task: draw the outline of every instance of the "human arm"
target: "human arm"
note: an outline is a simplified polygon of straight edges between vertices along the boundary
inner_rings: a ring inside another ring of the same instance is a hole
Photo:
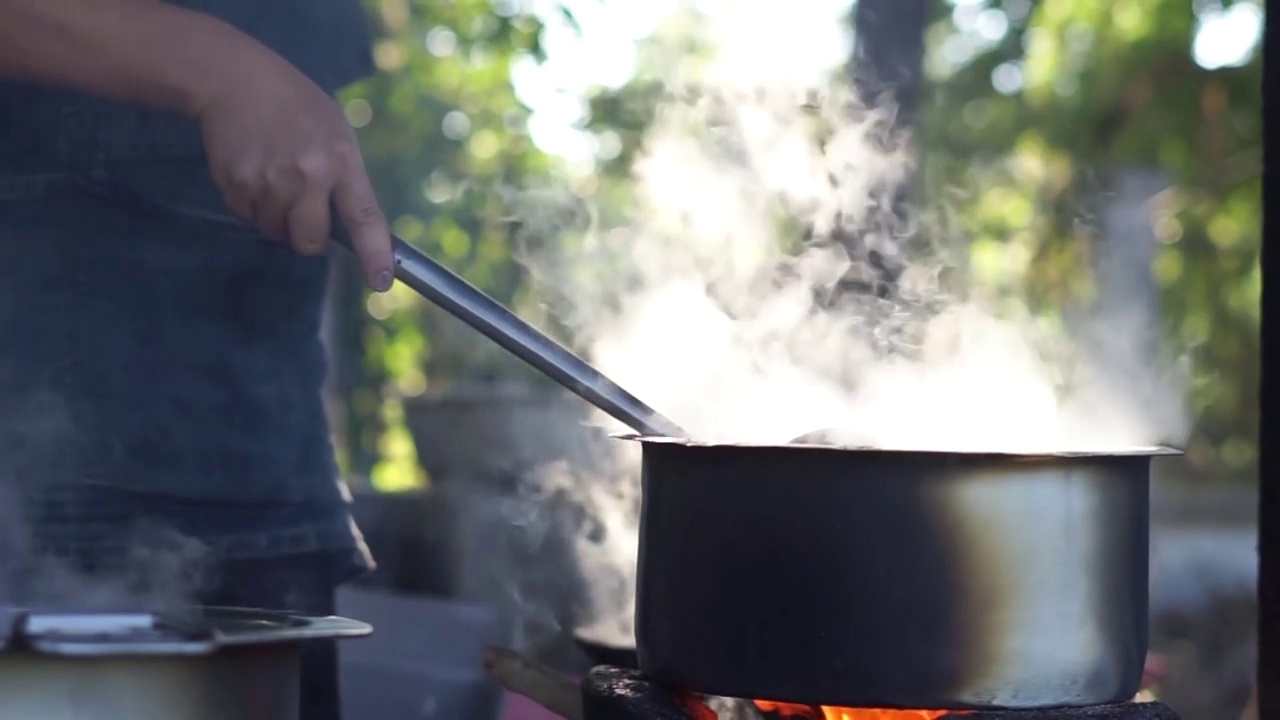
[[[236,29],[212,17],[154,0],[0,0],[0,76],[74,88],[97,96],[197,117],[233,62],[243,67],[262,60],[265,49]]]
[[[282,57],[232,26],[213,17],[154,0],[0,0],[0,77],[66,87],[113,100],[183,114],[200,121],[213,177],[232,211],[271,237],[288,242],[303,255],[325,252],[330,234],[330,207],[336,208],[353,241],[369,286],[382,291],[390,286],[394,264],[388,228],[364,169],[355,137],[338,104]]]

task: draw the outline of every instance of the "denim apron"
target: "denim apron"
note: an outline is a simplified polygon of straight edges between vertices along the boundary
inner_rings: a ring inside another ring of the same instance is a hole
[[[326,363],[318,331],[328,270],[325,258],[302,258],[246,229],[231,216],[209,178],[197,125],[187,118],[112,103],[62,89],[0,82],[0,492],[19,507],[30,541],[51,552],[109,566],[136,544],[138,528],[161,526],[197,539],[224,559],[261,559],[331,551],[347,559],[346,575],[368,566],[362,542],[349,517],[345,490],[337,476],[321,395]],[[173,0],[175,4],[222,18],[277,51],[330,92],[371,72],[368,27],[358,0]]]

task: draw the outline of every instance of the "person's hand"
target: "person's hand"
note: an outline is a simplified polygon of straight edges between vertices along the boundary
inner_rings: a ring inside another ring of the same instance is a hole
[[[380,291],[390,288],[394,275],[394,260],[389,229],[364,167],[356,138],[339,105],[319,87],[281,58],[266,53],[253,60],[250,72],[231,77],[205,98],[197,112],[213,176],[231,210],[269,237],[287,243],[304,256],[325,253],[331,234],[331,222],[343,222],[370,288]],[[340,217],[331,218],[331,206]]]

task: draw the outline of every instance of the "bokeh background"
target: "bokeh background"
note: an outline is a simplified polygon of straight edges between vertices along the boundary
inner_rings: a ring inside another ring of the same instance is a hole
[[[1164,669],[1155,691],[1191,720],[1236,716],[1248,690],[1253,654],[1261,187],[1261,0],[930,0],[915,29],[923,52],[904,40],[905,60],[919,69],[913,112],[920,160],[919,197],[944,199],[964,237],[966,282],[995,299],[1014,298],[1043,325],[1070,324],[1073,308],[1108,302],[1146,303],[1162,350],[1182,357],[1191,375],[1187,398],[1192,426],[1184,457],[1158,466],[1153,521],[1153,647]],[[375,55],[379,73],[341,96],[394,231],[551,333],[560,328],[515,256],[519,245],[572,242],[552,233],[530,236],[514,206],[537,201],[536,189],[571,196],[602,216],[626,214],[635,201],[628,173],[664,85],[657,57],[733,6],[710,0],[366,0],[378,32]],[[503,616],[519,615],[522,603],[473,578],[510,571],[512,557],[537,581],[522,586],[548,604],[542,635],[519,638],[536,654],[572,667],[573,577],[554,532],[534,533],[516,523],[475,521],[477,508],[519,493],[519,470],[492,471],[492,460],[557,408],[541,379],[404,288],[370,297],[345,262],[336,263],[326,328],[334,368],[330,393],[336,444],[367,535],[382,564],[376,583],[413,593],[487,605]],[[756,60],[763,69],[785,64],[837,73],[869,44],[853,32],[858,5],[844,0],[769,3],[778,21],[813,29],[806,42],[761,42]],[[861,0],[889,12],[914,4]]]

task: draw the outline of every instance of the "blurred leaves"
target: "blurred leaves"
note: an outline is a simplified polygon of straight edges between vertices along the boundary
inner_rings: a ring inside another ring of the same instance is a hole
[[[538,54],[538,25],[534,18],[514,12],[514,3],[488,0],[366,0],[380,30],[373,52],[379,73],[342,94],[348,117],[359,133],[365,161],[394,232],[507,304],[520,292],[521,274],[509,251],[511,230],[501,203],[504,188],[516,187],[547,168],[547,161],[524,134],[527,111],[517,102],[510,80],[511,64],[523,53]],[[334,305],[348,338],[356,338],[364,356],[358,367],[347,373],[343,393],[354,399],[345,408],[342,456],[347,472],[370,477],[380,490],[404,490],[423,484],[411,437],[404,425],[404,404],[445,380],[482,376],[503,362],[498,353],[401,285],[386,295],[369,295],[351,283],[351,273],[343,273],[344,288]]]
[[[937,4],[938,16],[929,31],[931,83],[922,131],[926,175],[934,187],[963,188],[961,217],[973,239],[971,273],[990,288],[1029,296],[1044,308],[1088,300],[1093,291],[1089,280],[1096,251],[1091,207],[1126,168],[1160,168],[1172,185],[1148,202],[1150,225],[1160,244],[1150,271],[1163,296],[1164,335],[1173,351],[1189,351],[1194,373],[1191,403],[1196,418],[1186,457],[1197,474],[1209,477],[1253,477],[1257,436],[1261,132],[1260,57],[1241,66],[1210,70],[1198,66],[1192,55],[1199,5],[1177,0],[1002,0]],[[995,42],[959,42],[957,38],[981,33],[983,19],[1003,15],[1008,30]]]
[[[1252,477],[1257,436],[1261,129],[1260,60],[1210,71],[1193,60],[1197,15],[1214,0],[937,0],[927,34],[920,148],[925,197],[943,199],[970,243],[968,274],[987,293],[1029,298],[1046,325],[1061,325],[1057,310],[1093,300],[1098,204],[1125,169],[1160,168],[1172,185],[1146,203],[1150,226],[1159,243],[1150,272],[1163,297],[1163,336],[1172,352],[1189,352],[1194,372],[1191,402],[1196,427],[1187,448],[1188,464],[1204,477]],[[511,252],[518,229],[508,219],[503,190],[536,186],[552,165],[526,135],[527,110],[516,99],[509,76],[513,63],[523,56],[541,57],[538,23],[509,0],[366,0],[382,28],[374,53],[381,72],[343,95],[348,118],[359,130],[371,175],[396,232],[501,300],[519,306],[529,295]],[[506,355],[402,288],[383,296],[369,297],[345,275],[343,333],[363,347],[358,367],[347,374],[343,459],[349,472],[371,476],[383,490],[421,485],[411,439],[404,428],[404,403],[440,385],[504,372]],[[635,82],[619,91],[593,94],[587,127],[599,146],[598,174],[584,182],[604,225],[629,205],[628,171],[664,87]]]

